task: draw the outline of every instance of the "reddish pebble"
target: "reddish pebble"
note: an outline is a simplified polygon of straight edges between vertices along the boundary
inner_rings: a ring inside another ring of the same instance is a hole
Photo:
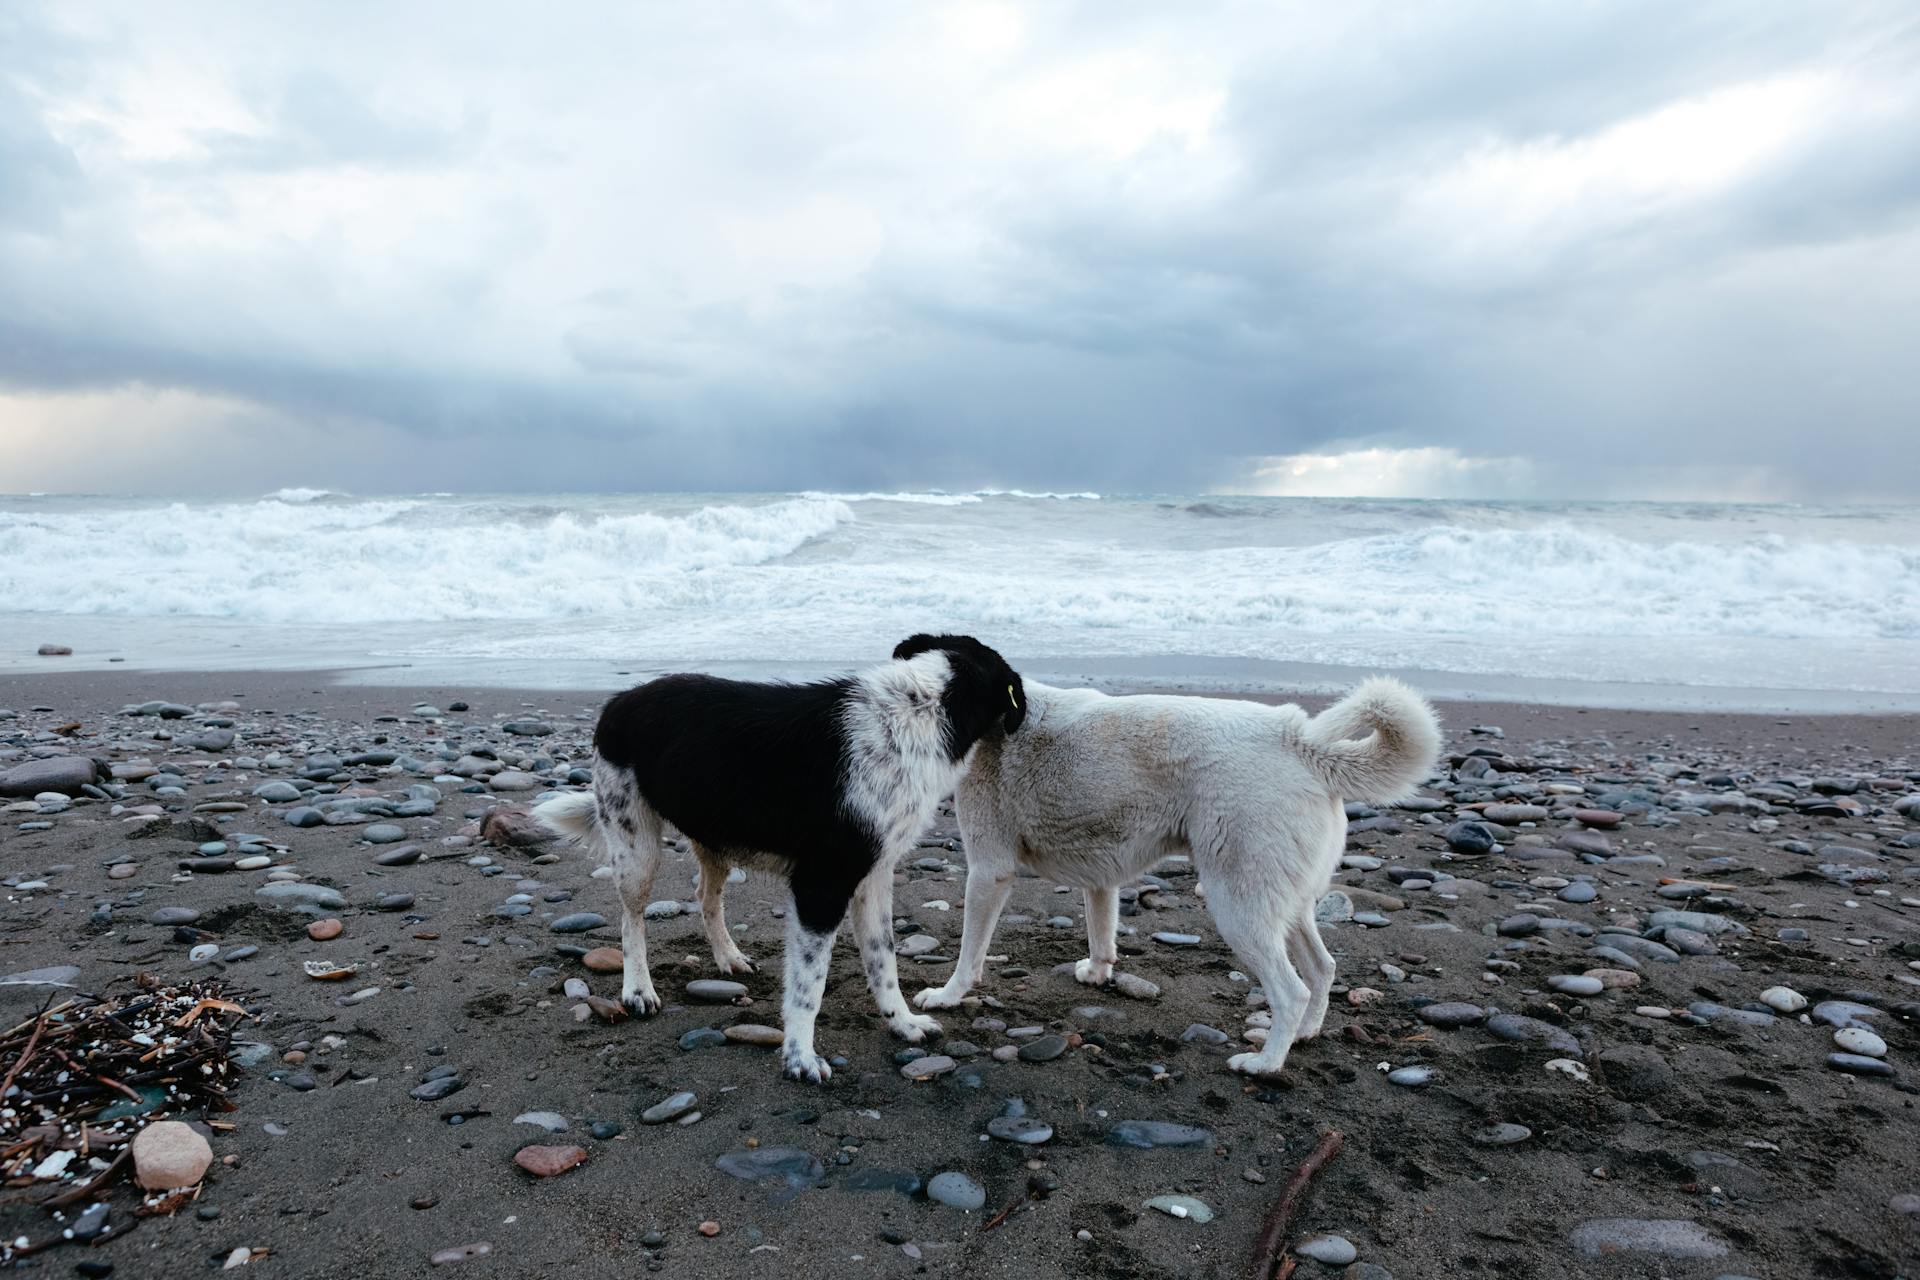
[[[344,927],[341,921],[337,919],[329,918],[312,922],[307,927],[308,936],[316,941],[327,941],[339,936]]]
[[[623,953],[619,948],[602,947],[588,951],[582,959],[582,963],[591,971],[606,973],[621,972],[625,963]]]
[[[1623,815],[1617,812],[1606,810],[1581,809],[1574,811],[1572,816],[1579,822],[1586,826],[1602,828],[1612,828],[1617,826],[1623,821]]]
[[[701,1223],[697,1229],[699,1233],[710,1238],[717,1236],[720,1232],[720,1225],[715,1221],[709,1220]]]
[[[584,1003],[591,1011],[593,1015],[608,1023],[616,1023],[626,1020],[630,1015],[628,1010],[621,1003],[599,996],[590,994],[584,998]]]
[[[535,1145],[522,1148],[514,1155],[514,1162],[524,1170],[537,1177],[545,1178],[556,1176],[582,1164],[587,1159],[587,1152],[579,1146],[557,1146]]]

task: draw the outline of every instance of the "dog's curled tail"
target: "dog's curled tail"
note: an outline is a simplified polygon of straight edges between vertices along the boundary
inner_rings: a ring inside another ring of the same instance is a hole
[[[596,797],[593,791],[562,793],[537,805],[531,811],[532,816],[550,831],[568,843],[579,847],[592,849],[598,846],[598,826]]]
[[[1441,744],[1438,719],[1427,701],[1404,683],[1388,677],[1372,677],[1307,723],[1299,735],[1303,756],[1326,781],[1331,791],[1340,798],[1374,804],[1390,804],[1409,796],[1433,772]]]

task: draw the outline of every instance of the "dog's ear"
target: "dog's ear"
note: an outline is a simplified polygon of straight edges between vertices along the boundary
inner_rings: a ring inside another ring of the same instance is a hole
[[[994,657],[1005,680],[1007,697],[1011,705],[1004,712],[1002,721],[1004,732],[1011,734],[1018,730],[1023,723],[1027,712],[1027,704],[1022,677],[995,652]]]
[[[996,650],[970,636],[943,637],[949,652],[960,656],[974,669],[976,682],[984,687],[986,722],[999,721],[1005,733],[1010,734],[1018,730],[1025,720],[1027,707],[1023,681],[1020,676]]]

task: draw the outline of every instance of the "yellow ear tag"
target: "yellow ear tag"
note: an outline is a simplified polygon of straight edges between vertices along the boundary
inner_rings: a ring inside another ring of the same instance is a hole
[[[1014,689],[1012,685],[1008,685],[1007,690],[1009,697],[1010,703],[1016,711],[1020,708],[1014,693]]]

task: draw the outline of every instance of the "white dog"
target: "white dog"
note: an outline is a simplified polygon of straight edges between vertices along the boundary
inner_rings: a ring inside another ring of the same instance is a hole
[[[1169,854],[1190,853],[1221,936],[1262,984],[1272,1012],[1272,1027],[1262,1051],[1232,1056],[1230,1067],[1253,1075],[1279,1072],[1294,1041],[1317,1035],[1324,1019],[1336,964],[1319,934],[1313,911],[1338,866],[1347,825],[1342,800],[1386,804],[1408,796],[1433,771],[1440,743],[1437,719],[1425,700],[1397,680],[1373,677],[1316,718],[1298,708],[1212,698],[1145,695],[1118,697],[1027,682],[1027,721],[1019,734],[983,737],[955,795],[968,864],[963,943],[954,974],[943,986],[920,991],[914,1002],[923,1009],[954,1007],[980,979],[988,945],[1019,865],[1085,893],[1090,955],[1075,967],[1078,980],[1094,986],[1111,980],[1115,963],[1118,891]]]

